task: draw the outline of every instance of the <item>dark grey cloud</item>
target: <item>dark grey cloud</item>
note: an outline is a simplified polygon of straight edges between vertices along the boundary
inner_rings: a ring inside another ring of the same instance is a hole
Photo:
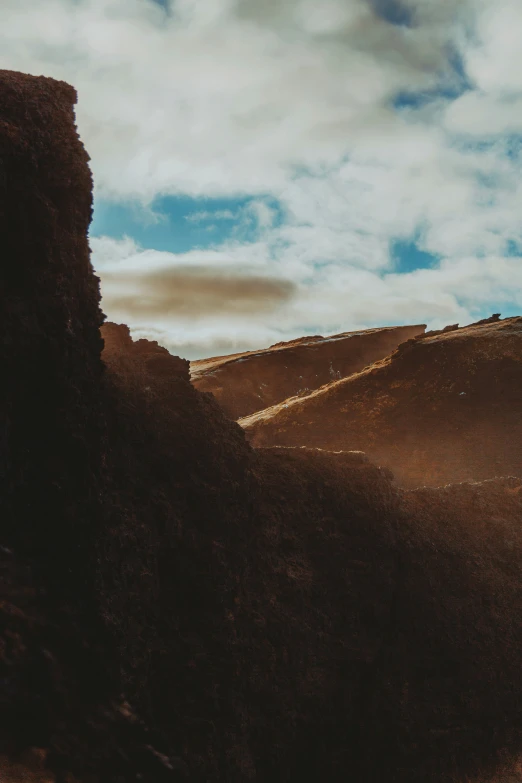
[[[246,19],[264,27],[271,27],[281,32],[287,31],[294,39],[300,26],[306,26],[307,20],[319,21],[331,16],[337,23],[325,26],[319,23],[315,35],[309,26],[306,33],[314,38],[314,51],[322,50],[326,56],[336,58],[340,66],[344,53],[358,51],[373,58],[376,64],[391,63],[404,77],[408,71],[413,79],[424,73],[434,75],[450,68],[448,47],[457,30],[456,26],[464,13],[472,8],[473,0],[332,0],[323,8],[308,0],[287,0],[283,3],[278,0],[237,0],[234,9],[237,17]]]
[[[203,266],[181,266],[147,273],[101,273],[103,300],[103,307],[109,313],[116,310],[133,318],[165,317],[196,317],[242,315],[268,313],[291,299],[296,290],[295,284],[289,280],[247,273],[244,269]]]

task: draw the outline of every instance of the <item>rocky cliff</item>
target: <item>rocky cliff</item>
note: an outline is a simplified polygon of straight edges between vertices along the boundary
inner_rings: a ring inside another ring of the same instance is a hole
[[[466,480],[477,480],[506,475],[522,475],[522,317],[500,320],[496,317],[464,328],[454,327],[406,341],[390,356],[358,373],[320,389],[305,399],[293,398],[240,421],[253,445],[310,445],[333,450],[362,449],[377,463],[391,468],[399,482],[405,486],[439,485]]]
[[[277,344],[265,350],[200,360],[191,362],[191,375],[194,385],[200,390],[212,393],[229,416],[235,420],[273,405],[293,396],[305,397],[316,389],[337,379],[343,378],[386,356],[395,350],[400,343],[423,333],[425,325],[408,326],[379,328],[340,334],[326,338],[317,336]]]
[[[74,131],[73,89],[51,80],[0,72],[1,226],[7,252],[0,266],[2,365],[6,369],[0,418],[0,535],[2,572],[0,614],[0,740],[0,775],[55,782],[110,783],[177,781],[360,781],[364,783],[452,783],[490,775],[517,758],[522,745],[521,480],[511,479],[412,492],[399,491],[388,474],[359,453],[335,454],[313,448],[251,448],[240,426],[228,418],[211,394],[199,392],[190,382],[188,363],[147,341],[133,342],[126,327],[106,323],[101,337],[98,285],[89,262],[86,231],[90,215],[90,183],[86,155]]]
[[[26,749],[37,746],[41,763],[45,759],[60,776],[68,770],[91,780],[135,780],[138,773],[150,781],[162,779],[164,765],[145,746],[150,743],[137,722],[122,706],[118,659],[100,612],[97,593],[98,543],[104,529],[103,463],[108,447],[102,386],[99,285],[90,264],[87,230],[91,217],[91,181],[87,154],[77,136],[74,118],[75,91],[69,85],[50,79],[0,71],[0,232],[3,247],[0,263],[0,361],[3,370],[0,388],[0,560],[1,575],[0,632],[0,752],[16,757]]]
[[[159,722],[190,769],[189,779],[278,780],[345,780],[347,770],[361,781],[464,781],[516,755],[519,747],[518,684],[519,645],[522,640],[519,557],[522,552],[522,479],[508,479],[403,493],[360,452],[334,453],[311,448],[249,449],[238,426],[226,418],[212,397],[198,392],[189,384],[187,372],[166,371],[168,361],[158,370],[151,363],[155,345],[140,350],[130,345],[126,353],[109,352],[108,377],[113,385],[116,416],[113,425],[121,440],[112,460],[128,479],[115,488],[124,522],[106,556],[108,580],[103,591],[121,648],[127,691],[147,721]],[[130,444],[146,443],[138,454]],[[122,345],[129,332],[120,326]]]

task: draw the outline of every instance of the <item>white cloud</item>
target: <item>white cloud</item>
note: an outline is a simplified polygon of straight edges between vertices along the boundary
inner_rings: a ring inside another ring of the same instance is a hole
[[[307,330],[326,334],[352,329],[366,328],[378,324],[428,323],[431,328],[438,328],[452,322],[469,323],[489,312],[491,301],[497,305],[522,307],[522,280],[520,259],[492,256],[485,258],[467,257],[443,259],[435,269],[421,269],[402,274],[347,264],[340,259],[314,270],[299,257],[271,258],[269,243],[260,242],[249,245],[232,244],[218,251],[193,251],[183,254],[173,254],[141,249],[122,241],[120,251],[126,246],[130,252],[126,261],[109,238],[92,239],[93,259],[102,279],[103,307],[109,318],[126,321],[139,336],[144,336],[152,327],[161,335],[160,341],[175,352],[191,358],[257,348],[300,335]],[[168,313],[149,314],[146,320],[132,302],[126,311],[124,298],[129,292],[139,296],[135,275],[178,270],[182,273],[189,268],[211,278],[213,269],[225,277],[231,274],[285,281],[290,277],[296,286],[292,294],[267,314],[252,306],[246,319],[244,312],[225,311],[220,313],[208,306],[202,310],[198,305],[201,299],[197,289],[184,288],[185,296],[194,298],[183,308],[176,308]],[[104,263],[111,250],[119,260],[110,264]]]
[[[256,199],[248,203],[245,209],[246,212],[251,214],[258,228],[262,230],[270,228],[273,224],[276,216],[276,211],[267,204],[267,203],[260,199]]]
[[[329,16],[346,18],[343,26],[317,30],[305,3],[205,2],[173,4],[174,13],[166,18],[159,7],[148,0],[56,0],[44,6],[36,0],[4,0],[0,9],[0,64],[5,67],[64,78],[77,86],[80,97],[77,113],[80,130],[91,155],[98,190],[105,195],[151,199],[158,193],[218,194],[226,192],[259,193],[285,181],[289,163],[333,162],[346,153],[347,146],[368,128],[396,90],[434,84],[437,70],[444,65],[444,46],[452,36],[451,26],[434,35],[428,24],[416,30],[400,30],[377,19],[363,0],[330,2]]]
[[[214,211],[199,211],[193,212],[184,217],[186,221],[194,223],[200,223],[209,220],[234,220],[236,216],[231,210],[218,210]]]
[[[376,16],[369,0],[329,0],[320,6],[307,0],[175,0],[167,15],[153,0],[2,0],[0,7],[0,67],[50,75],[73,83],[79,91],[77,117],[80,133],[91,156],[98,197],[140,201],[152,222],[164,219],[150,209],[154,198],[170,194],[251,199],[239,210],[196,211],[186,220],[209,224],[209,240],[218,221],[235,221],[236,239],[218,247],[174,255],[139,248],[131,239],[92,238],[94,263],[100,273],[187,265],[243,267],[297,283],[299,292],[278,316],[277,325],[258,314],[241,326],[241,340],[255,342],[297,334],[308,324],[328,331],[382,322],[429,321],[431,325],[470,320],[491,302],[522,305],[521,259],[502,257],[508,242],[522,240],[522,160],[509,152],[508,134],[522,133],[522,54],[518,32],[522,26],[522,6],[519,0],[403,0],[414,16],[411,28],[391,25]],[[213,344],[232,345],[239,335],[237,324],[214,318],[206,325],[142,324],[140,328],[160,328],[180,345],[210,345],[207,330],[214,330]],[[423,107],[394,111],[390,103],[396,93],[429,90],[441,83],[454,88],[462,78],[451,70],[448,51],[458,51],[473,88],[455,99],[441,95]],[[391,240],[419,235],[423,248],[444,258],[437,268],[396,276],[388,253]],[[284,220],[280,223],[268,196],[279,202]],[[256,241],[248,244],[241,238],[253,228]]]
[[[463,95],[449,106],[446,111],[445,118],[446,125],[449,130],[457,133],[483,136],[505,134],[522,133],[522,94],[507,98],[503,96],[475,91]]]
[[[195,211],[185,216],[186,222],[199,224],[208,221],[236,221],[236,228],[238,233],[244,228],[263,230],[271,227],[275,219],[276,210],[268,205],[265,200],[259,198],[255,198],[250,200],[244,205],[233,211],[229,209],[211,211],[207,210]]]
[[[520,45],[520,30],[522,26],[522,6],[518,0],[496,0],[496,2],[482,2],[480,12],[476,17],[475,41],[465,50],[465,61],[467,70],[476,87],[486,92],[502,95],[520,93],[522,85],[522,51]]]
[[[240,267],[244,265],[259,268],[267,266],[267,244],[262,242],[245,245],[238,242],[231,242],[218,248],[196,249],[183,253],[173,253],[142,248],[133,240],[128,237],[119,240],[105,236],[100,237],[91,237],[90,242],[93,263],[97,271],[101,274],[105,271],[118,272],[154,269],[168,269],[174,266],[218,266],[223,265]]]

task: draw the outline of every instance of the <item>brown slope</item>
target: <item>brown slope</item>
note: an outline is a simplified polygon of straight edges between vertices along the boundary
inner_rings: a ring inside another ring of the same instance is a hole
[[[406,486],[436,485],[465,480],[475,480],[504,475],[522,475],[522,317],[493,321],[407,341],[389,357],[357,374],[323,388],[303,400],[295,398],[241,420],[248,437],[254,445],[307,445],[336,450],[362,449],[375,461],[392,469],[400,483]]]
[[[163,778],[210,783],[321,781],[375,783],[455,783],[518,753],[522,728],[521,506],[519,481],[503,480],[417,495],[410,501],[393,486],[388,475],[359,454],[337,455],[312,449],[251,449],[240,427],[228,419],[211,396],[197,391],[190,383],[187,364],[153,343],[132,341],[126,328],[107,325],[101,365],[97,284],[89,264],[85,230],[90,214],[89,173],[74,129],[71,92],[52,81],[0,73],[0,131],[7,177],[0,181],[0,217],[3,236],[20,267],[0,263],[1,362],[7,368],[0,407],[0,775],[29,773],[46,754],[53,783],[76,780],[82,783],[159,783]],[[149,745],[154,729],[170,755],[172,770]],[[119,697],[123,689],[147,724],[141,727]],[[58,157],[67,149],[80,177],[71,193],[69,162]],[[19,158],[10,148],[9,138],[23,141]],[[42,155],[56,139],[54,156]],[[41,138],[44,119],[50,131]]]
[[[279,343],[265,350],[212,358],[191,362],[191,379],[198,390],[212,392],[227,414],[234,419],[245,416],[275,404],[295,395],[304,396],[334,379],[343,378],[388,355],[402,342],[422,333],[426,325],[404,326],[378,328],[335,335],[327,338],[318,336],[302,338],[285,343]]]
[[[307,448],[248,449],[236,424],[226,419],[211,396],[196,392],[182,372],[168,371],[169,355],[153,366],[152,358],[159,346],[129,343],[126,352],[110,354],[108,378],[115,392],[114,450],[112,458],[125,481],[116,488],[121,521],[106,552],[105,596],[121,646],[129,691],[148,721],[161,725],[190,770],[189,780],[346,781],[347,774],[364,783],[460,783],[515,757],[520,747],[522,607],[520,600],[522,540],[522,480],[508,479],[402,495],[361,453],[338,454]]]

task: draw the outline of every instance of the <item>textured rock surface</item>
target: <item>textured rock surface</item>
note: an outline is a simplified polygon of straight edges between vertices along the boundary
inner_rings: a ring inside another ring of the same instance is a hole
[[[327,761],[343,733],[356,732],[365,679],[388,624],[389,600],[394,571],[393,522],[397,504],[389,479],[359,454],[339,457],[315,450],[253,452],[239,426],[227,418],[211,395],[199,393],[182,374],[158,372],[148,353],[133,351],[107,355],[107,382],[112,390],[114,439],[109,472],[116,477],[112,497],[116,513],[104,550],[102,575],[105,612],[121,644],[126,690],[146,720],[160,725],[188,766],[190,780],[294,780],[312,770],[318,779],[326,762],[330,776],[344,775],[346,761],[360,768],[359,752],[351,743],[337,760]],[[350,695],[339,690],[342,676],[349,682]]]
[[[130,480],[126,491],[118,490],[124,526],[114,532],[114,549],[106,549],[107,581],[104,591],[116,631],[120,635],[129,692],[149,722],[159,722],[188,766],[190,780],[345,780],[347,769],[360,781],[463,782],[516,755],[521,742],[518,703],[522,686],[517,670],[522,642],[521,572],[522,480],[512,478],[401,494],[361,453],[335,454],[314,449],[272,448],[250,451],[237,424],[227,420],[211,396],[198,393],[181,374],[154,374],[142,364],[141,353],[113,355],[107,377],[114,384],[115,422],[123,451],[114,453],[115,464]]]
[[[438,485],[466,480],[476,480],[505,475],[522,475],[522,317],[493,321],[410,340],[403,344],[389,357],[357,374],[321,389],[303,400],[295,398],[241,420],[250,441],[255,445],[307,445],[336,450],[362,449],[377,463],[391,468],[399,482],[406,486]]]
[[[0,267],[3,382],[0,412],[0,723],[0,775],[57,783],[160,783],[166,779],[205,783],[357,781],[364,783],[467,783],[519,755],[522,725],[521,488],[517,479],[404,493],[361,453],[335,454],[311,448],[251,448],[240,426],[227,417],[214,398],[191,385],[188,365],[156,344],[131,340],[127,327],[105,324],[102,361],[98,286],[89,263],[85,234],[90,214],[90,183],[85,154],[74,131],[72,88],[45,79],[0,72],[1,226],[8,251]]]
[[[80,590],[86,578],[80,569],[88,564],[83,556],[92,543],[92,518],[96,503],[92,482],[98,474],[102,431],[99,385],[102,372],[98,281],[91,267],[86,233],[91,217],[91,180],[87,155],[77,136],[74,119],[75,90],[65,83],[0,70],[0,233],[2,237],[0,333],[1,364],[4,381],[0,387],[0,472],[2,486],[4,541],[38,557],[38,565],[46,568],[43,549],[51,556],[59,545],[64,555],[47,575],[54,578],[62,591],[70,581]],[[60,566],[81,551],[77,565],[69,561],[64,573]],[[41,513],[43,507],[53,512],[44,524]]]
[[[161,770],[145,749],[138,726],[119,713],[118,660],[114,657],[100,616],[96,594],[97,542],[103,526],[102,488],[103,454],[107,447],[101,392],[102,370],[98,281],[90,265],[87,230],[91,217],[91,180],[87,155],[77,136],[74,119],[75,91],[69,84],[0,70],[0,234],[3,242],[0,263],[0,363],[3,371],[0,387],[0,552],[1,585],[0,620],[0,751],[15,753],[33,746],[42,748],[54,768],[76,769],[98,781],[102,771],[112,780],[134,780],[140,770],[148,780],[161,779]],[[146,762],[128,761],[128,756],[143,753]]]
[[[512,748],[514,756],[520,742],[517,697],[520,661],[522,602],[522,479],[497,479],[479,483],[407,491],[402,494],[399,545],[399,565],[394,597],[397,612],[374,683],[374,708],[380,723],[376,744],[391,761],[390,768],[402,768],[403,780],[445,780],[443,768],[450,757],[461,770],[456,781],[487,781],[488,758],[495,758],[494,746]],[[476,770],[469,766],[470,757],[475,758]]]
[[[277,344],[265,350],[234,355],[200,360],[191,363],[191,375],[194,385],[201,391],[212,392],[230,418],[237,419],[273,405],[295,395],[304,396],[333,380],[343,378],[388,355],[402,342],[423,333],[425,325],[408,326],[380,328],[341,334],[326,338],[316,336]]]

